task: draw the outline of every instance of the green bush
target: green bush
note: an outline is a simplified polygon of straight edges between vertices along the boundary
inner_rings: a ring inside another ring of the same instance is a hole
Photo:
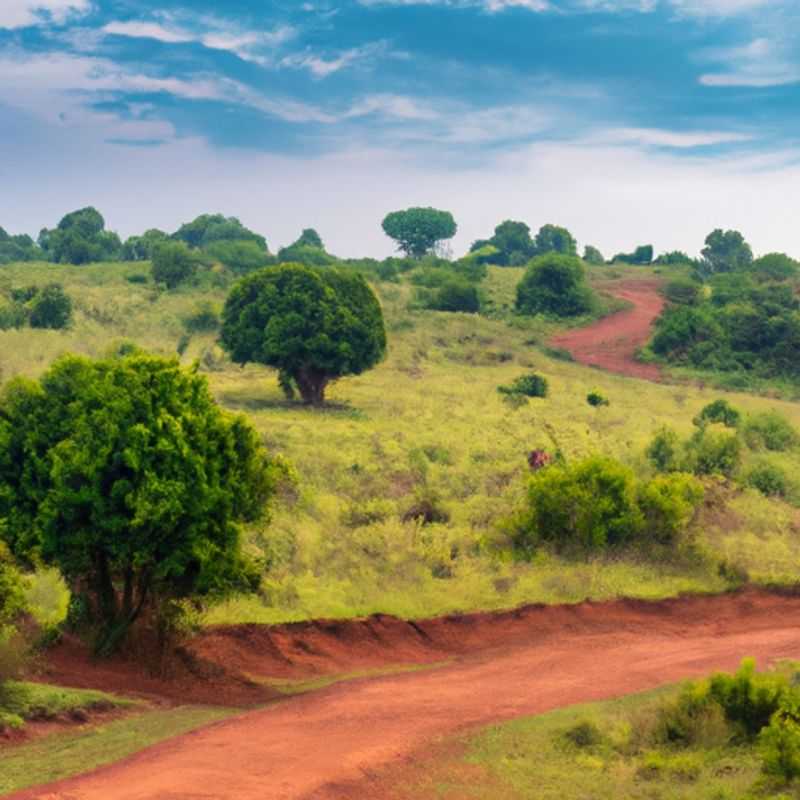
[[[477,313],[480,309],[480,300],[477,288],[473,285],[464,281],[450,279],[438,289],[428,303],[428,307],[433,310],[452,312]]]
[[[687,465],[695,475],[721,475],[729,478],[734,476],[740,466],[742,454],[741,442],[738,436],[734,434],[709,428],[701,428],[690,439],[686,446]]]
[[[661,544],[673,544],[694,518],[698,507],[704,496],[703,486],[694,476],[678,473],[659,476],[639,487],[637,502],[644,516],[644,528],[648,538]]]
[[[199,258],[187,245],[180,241],[170,241],[156,244],[153,249],[152,262],[152,274],[155,282],[165,284],[167,288],[172,289],[194,277],[199,267]]]
[[[213,259],[237,274],[245,274],[275,263],[276,259],[256,241],[250,240],[217,240],[208,245],[205,250]]]
[[[596,391],[591,391],[587,396],[587,403],[593,407],[608,406],[610,405],[610,401],[606,397],[600,393]]]
[[[60,284],[55,283],[46,286],[38,291],[29,303],[29,323],[32,328],[54,329],[54,330],[66,328],[70,324],[72,317],[72,301]]]
[[[719,399],[704,407],[699,414],[693,421],[696,426],[700,427],[708,423],[719,423],[731,428],[738,428],[741,419],[741,415],[739,411],[729,404],[727,400],[723,399]]]
[[[766,774],[786,782],[800,777],[800,702],[796,690],[783,698],[769,725],[762,730],[759,739],[759,747],[762,759],[763,770]]]
[[[762,462],[753,467],[747,475],[745,481],[747,485],[759,491],[766,496],[786,497],[789,492],[789,481],[785,471],[778,466],[767,462]]]
[[[590,312],[593,306],[593,294],[585,280],[585,267],[579,257],[552,252],[534,259],[530,264],[516,290],[516,310],[520,313],[529,315],[542,314],[550,314],[560,317],[570,317]]]
[[[221,325],[220,314],[219,312],[210,301],[202,301],[195,306],[191,314],[186,317],[184,321],[185,326],[188,331],[194,333],[211,332],[218,329]]]
[[[0,330],[6,330],[23,327],[27,321],[27,315],[24,305],[18,302],[2,302],[0,305]]]
[[[498,387],[498,392],[505,395],[513,395],[534,398],[546,398],[549,390],[547,378],[537,373],[530,373],[518,377],[509,385]]]
[[[751,448],[782,452],[797,446],[800,441],[800,437],[795,429],[788,420],[776,411],[766,411],[749,416],[744,424],[744,439]]]
[[[682,456],[682,446],[678,436],[674,430],[663,426],[656,434],[646,451],[646,455],[659,472],[677,472],[681,470],[683,461]]]
[[[697,304],[702,297],[702,285],[696,281],[686,278],[678,278],[667,283],[663,290],[665,296],[669,302],[676,304],[691,306]]]

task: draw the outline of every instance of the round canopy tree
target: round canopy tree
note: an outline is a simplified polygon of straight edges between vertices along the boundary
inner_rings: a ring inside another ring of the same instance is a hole
[[[274,490],[278,469],[265,452],[255,431],[243,417],[229,415],[216,405],[202,376],[181,369],[177,362],[135,352],[126,356],[94,361],[73,355],[61,358],[36,382],[19,379],[8,384],[0,398],[0,534],[20,559],[58,566],[76,596],[84,599],[88,623],[96,630],[98,652],[109,652],[119,645],[133,624],[141,618],[162,619],[161,614],[173,601],[223,595],[255,586],[259,575],[241,551],[239,522],[258,519]]]
[[[450,239],[456,234],[457,226],[451,213],[431,208],[421,208],[417,207],[389,213],[384,219],[382,225],[384,232],[398,243],[398,248],[410,257],[420,258],[432,250],[439,241]]]
[[[516,310],[521,313],[533,315],[541,313],[565,317],[574,316],[591,311],[593,297],[591,290],[585,282],[585,269],[579,257],[555,253],[550,253],[533,259],[517,287]]]
[[[235,285],[225,304],[221,340],[223,346],[237,363],[255,362],[278,368],[283,387],[296,386],[304,402],[315,405],[323,404],[327,383],[344,376],[360,374],[378,363],[385,355],[386,337],[382,311],[377,299],[361,274],[337,268],[318,269],[296,264],[284,264],[262,270],[243,279]]]

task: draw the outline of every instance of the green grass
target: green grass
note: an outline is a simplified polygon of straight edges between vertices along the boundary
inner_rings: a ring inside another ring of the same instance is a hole
[[[651,726],[658,708],[679,692],[675,686],[617,700],[573,707],[493,726],[452,745],[439,747],[438,752],[414,767],[412,774],[398,784],[399,797],[463,800],[491,797],[495,800],[588,800],[741,800],[748,797],[796,797],[800,795],[759,786],[760,760],[754,746],[693,747],[682,749],[657,746],[642,738],[642,731]],[[600,732],[599,740],[589,744],[575,744],[569,733],[588,722],[590,732]]]
[[[176,709],[152,711],[118,720],[96,727],[91,727],[77,734],[70,732],[55,734],[38,741],[0,750],[0,795],[25,788],[67,778],[122,759],[146,747],[225,718],[236,712],[222,708],[185,707]]]
[[[87,711],[99,708],[108,709],[114,707],[129,707],[135,705],[134,701],[129,700],[98,691],[75,689],[44,684],[13,681],[6,681],[0,688],[0,714],[14,715],[23,720],[38,718],[48,719],[76,711]]]
[[[366,374],[333,384],[328,409],[314,411],[285,401],[272,369],[234,366],[216,346],[214,333],[192,336],[181,359],[186,365],[198,360],[218,400],[229,409],[246,413],[272,451],[286,457],[296,469],[298,486],[284,492],[268,528],[248,530],[249,545],[270,564],[260,594],[213,608],[205,619],[210,623],[279,622],[319,617],[349,617],[381,612],[416,618],[467,610],[507,608],[530,602],[570,602],[626,596],[656,599],[684,592],[720,592],[730,584],[717,571],[722,559],[744,570],[757,583],[794,583],[798,578],[797,510],[751,491],[728,493],[704,511],[692,552],[656,562],[643,556],[575,561],[544,553],[529,565],[490,557],[483,545],[521,499],[530,449],[553,449],[551,430],[569,459],[600,453],[621,459],[645,475],[649,468],[642,453],[660,426],[671,425],[685,438],[692,432],[692,417],[722,392],[692,385],[662,385],[627,379],[547,356],[540,348],[559,327],[551,320],[514,318],[509,309],[521,269],[491,268],[484,289],[494,301],[493,317],[408,310],[414,288],[405,283],[376,285],[388,320],[389,352],[385,362]],[[183,321],[203,299],[221,306],[226,289],[211,285],[161,294],[152,285],[128,284],[127,275],[148,271],[143,264],[70,267],[26,264],[2,268],[0,278],[8,286],[60,280],[77,303],[74,327],[65,332],[26,330],[0,332],[1,376],[39,375],[60,352],[102,355],[115,340],[128,339],[156,352],[173,355],[185,331]],[[548,377],[550,396],[516,408],[504,403],[496,388],[533,369]],[[729,401],[747,413],[775,408],[800,428],[800,406],[777,399],[728,392]],[[421,495],[432,500],[450,517],[446,523],[421,527],[402,518]],[[596,283],[619,277],[654,277],[653,268],[614,266],[590,270]],[[800,470],[800,452],[762,455],[791,473]],[[585,400],[589,391],[598,391],[610,400],[609,407],[591,408]]]

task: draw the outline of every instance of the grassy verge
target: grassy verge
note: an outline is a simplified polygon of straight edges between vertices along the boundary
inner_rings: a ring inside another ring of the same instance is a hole
[[[32,743],[0,750],[0,795],[70,777],[119,760],[154,744],[222,719],[236,712],[217,708],[188,707],[168,710],[152,711],[118,720],[77,733],[69,732],[54,735]]]

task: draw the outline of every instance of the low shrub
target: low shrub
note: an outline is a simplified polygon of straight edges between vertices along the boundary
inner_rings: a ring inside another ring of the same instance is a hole
[[[703,289],[701,284],[688,278],[677,278],[666,284],[663,291],[665,296],[669,302],[682,305],[694,305],[701,299]]]
[[[798,445],[800,438],[797,431],[785,417],[773,410],[754,414],[748,417],[744,425],[743,434],[748,446],[754,449],[764,449],[772,451],[786,451]]]
[[[644,516],[644,527],[648,539],[663,544],[673,544],[694,519],[698,508],[704,496],[702,484],[693,476],[681,473],[658,476],[640,486],[637,499],[638,504]]]
[[[677,433],[670,428],[662,427],[656,434],[646,451],[647,456],[657,470],[662,473],[677,472],[682,469],[682,445]]]
[[[609,406],[610,402],[605,396],[600,393],[596,391],[591,391],[587,396],[587,403],[594,407]]]
[[[697,475],[721,475],[728,478],[733,477],[740,467],[742,456],[742,450],[740,438],[735,434],[709,428],[701,428],[690,438],[686,446],[686,465],[690,471]]]
[[[443,524],[450,521],[450,514],[443,505],[438,495],[427,487],[418,491],[412,505],[403,513],[402,518],[404,522],[414,521],[421,525],[436,524]]]
[[[701,427],[709,423],[719,423],[730,428],[738,428],[741,418],[741,413],[731,405],[724,399],[719,399],[705,406],[700,413],[693,421],[696,426]]]
[[[498,387],[498,392],[504,395],[513,395],[534,398],[545,398],[548,394],[549,388],[547,379],[543,376],[537,373],[530,373],[518,377],[509,385]]]
[[[196,305],[193,311],[185,318],[184,324],[188,332],[195,333],[212,332],[218,329],[221,323],[219,312],[210,301],[202,301]]]
[[[788,782],[800,778],[800,699],[795,692],[782,698],[780,706],[772,717],[769,725],[762,730],[759,737],[759,746],[764,773],[781,781]]]
[[[72,318],[72,301],[60,284],[54,283],[39,289],[29,303],[29,323],[32,328],[37,328],[57,330],[68,327]]]
[[[477,288],[473,285],[464,281],[449,279],[442,284],[429,300],[427,304],[428,308],[432,310],[452,312],[476,313],[480,311],[480,298]]]
[[[388,519],[394,512],[394,505],[389,501],[378,499],[371,499],[363,502],[351,504],[343,513],[341,518],[342,524],[350,528],[362,527],[382,522]]]
[[[563,738],[569,743],[578,748],[588,748],[595,747],[603,742],[604,738],[602,732],[594,721],[583,720],[572,726],[563,732]]]
[[[778,466],[767,462],[761,462],[752,468],[748,473],[745,479],[745,483],[752,488],[756,489],[766,496],[786,497],[789,492],[789,480],[784,470]]]

